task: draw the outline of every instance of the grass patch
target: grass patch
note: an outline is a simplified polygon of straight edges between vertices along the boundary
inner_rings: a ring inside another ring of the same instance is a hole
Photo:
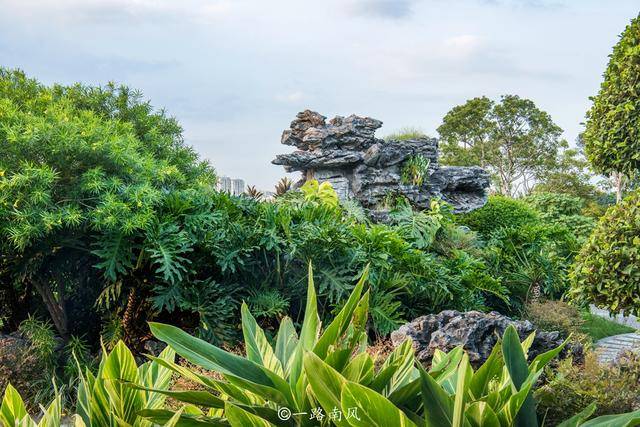
[[[637,332],[634,328],[614,322],[597,315],[587,312],[582,315],[584,322],[580,327],[580,331],[588,335],[595,341],[609,336]]]
[[[384,137],[385,141],[395,140],[396,141],[402,141],[406,140],[422,138],[427,136],[421,129],[412,127],[404,127],[398,131],[390,134]]]

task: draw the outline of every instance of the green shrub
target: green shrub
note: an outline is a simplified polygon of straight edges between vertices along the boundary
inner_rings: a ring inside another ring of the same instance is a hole
[[[522,201],[503,196],[494,195],[489,197],[487,203],[483,207],[462,215],[458,217],[460,223],[469,227],[473,230],[478,232],[482,237],[487,238],[495,231],[501,228],[518,228],[530,224],[534,224],[539,222],[539,216],[535,210]]]
[[[583,135],[586,155],[597,171],[605,173],[618,172],[631,176],[640,169],[640,159],[637,154],[640,149],[640,97],[636,96],[640,88],[640,25],[640,14],[633,19],[620,36],[619,42],[613,47],[598,95],[592,98],[593,104],[587,115],[586,127]]]
[[[587,238],[595,226],[596,222],[592,217],[583,214],[586,204],[584,200],[578,197],[556,193],[535,193],[522,199],[539,212],[541,219],[547,223],[562,225],[566,227],[574,233],[579,239],[583,240]]]
[[[611,207],[601,219],[593,233],[576,258],[571,274],[572,289],[571,296],[577,301],[583,303],[591,303],[617,313],[624,309],[627,314],[640,315],[640,191],[636,191],[619,204]]]
[[[487,244],[484,255],[491,275],[500,280],[510,293],[510,307],[504,307],[503,311],[517,312],[533,297],[560,298],[568,288],[568,271],[573,255],[577,249],[577,243],[573,234],[564,227],[539,223],[525,225],[519,228],[503,228],[495,231]]]
[[[636,360],[628,364],[610,366],[598,364],[594,353],[589,353],[583,365],[573,365],[571,360],[560,361],[556,371],[548,370],[547,384],[537,390],[534,395],[538,401],[538,411],[540,418],[545,418],[547,425],[556,425],[566,418],[567,414],[573,414],[594,403],[596,407],[595,415],[608,415],[640,409],[640,361]]]
[[[552,300],[545,300],[547,301],[533,302],[526,306],[525,315],[526,319],[530,320],[538,329],[548,331],[558,331],[562,333],[564,337],[574,334],[580,331],[584,321],[579,310],[575,307],[571,306],[565,302]]]

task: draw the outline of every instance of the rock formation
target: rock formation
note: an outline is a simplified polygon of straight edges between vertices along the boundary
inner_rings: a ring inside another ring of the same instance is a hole
[[[446,310],[437,314],[433,314],[420,317],[402,326],[391,334],[392,343],[397,346],[408,338],[413,340],[417,358],[422,362],[430,362],[436,349],[447,352],[460,345],[468,352],[471,363],[477,366],[483,363],[489,356],[493,347],[509,325],[514,325],[522,341],[536,329],[530,321],[516,321],[496,312],[484,313],[477,311],[461,312],[453,310]],[[565,337],[561,337],[559,332],[550,332],[538,330],[533,343],[529,351],[529,359],[561,345]],[[577,362],[583,357],[583,350],[581,345],[569,343],[560,355],[571,354]]]
[[[366,209],[377,210],[388,194],[404,195],[417,208],[427,208],[432,198],[439,198],[451,204],[456,212],[466,212],[483,206],[486,201],[486,191],[489,185],[489,173],[478,167],[440,167],[438,161],[438,140],[426,137],[399,141],[375,138],[375,132],[383,124],[379,120],[353,115],[346,117],[337,116],[327,122],[325,117],[313,111],[306,110],[297,114],[289,129],[283,132],[281,144],[295,146],[298,150],[289,154],[278,155],[272,163],[284,166],[287,172],[300,171],[304,174],[300,185],[307,179],[330,182],[341,198],[356,198]],[[409,158],[420,155],[429,161],[428,176],[421,185],[402,183],[402,168]]]
[[[42,381],[48,374],[46,362],[33,351],[30,341],[19,333],[15,332],[7,335],[0,333],[0,392],[1,394],[9,383],[10,383],[19,390],[27,393],[26,397],[31,395],[28,391],[32,389],[33,385],[36,381]],[[55,351],[59,351],[63,348],[60,341],[59,346]]]

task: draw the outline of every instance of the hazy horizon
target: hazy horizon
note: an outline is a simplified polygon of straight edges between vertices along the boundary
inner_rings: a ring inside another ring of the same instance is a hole
[[[416,127],[433,136],[446,111],[468,99],[484,95],[497,100],[501,94],[514,94],[531,99],[554,118],[568,141],[574,142],[590,103],[588,97],[596,94],[610,53],[624,27],[639,13],[637,1],[505,0],[331,0],[316,4],[291,1],[262,2],[255,0],[187,0],[182,2],[143,0],[104,0],[16,1],[0,0],[0,66],[20,69],[43,82],[104,84],[111,80],[141,90],[156,108],[163,108],[183,124],[185,140],[213,164],[220,174],[241,179],[266,191],[284,174],[283,169],[270,163],[276,154],[293,150],[280,144],[280,135],[299,111],[309,108],[327,116],[356,114],[372,116],[385,122],[379,137],[407,126]]]

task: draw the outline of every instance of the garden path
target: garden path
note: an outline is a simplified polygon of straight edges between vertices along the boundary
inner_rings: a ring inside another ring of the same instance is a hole
[[[636,349],[640,350],[640,333],[627,333],[604,338],[596,342],[595,345],[599,361],[605,363],[611,363],[625,350]],[[629,326],[640,330],[640,320],[636,317],[631,315],[626,317],[621,314],[613,316],[606,310],[600,309],[592,305],[590,308],[591,313],[595,314],[620,324]]]
[[[625,350],[636,349],[640,349],[640,334],[636,333],[629,333],[625,334],[616,335],[604,338],[595,343],[596,351],[598,356],[598,360],[603,363],[611,363]]]

